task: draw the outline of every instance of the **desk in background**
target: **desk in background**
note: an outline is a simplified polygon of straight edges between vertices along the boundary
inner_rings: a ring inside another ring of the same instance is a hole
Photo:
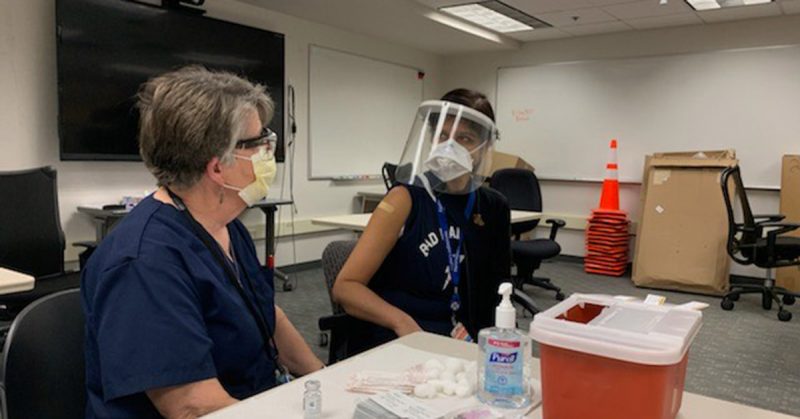
[[[348,230],[359,231],[363,231],[366,227],[372,214],[368,213],[364,214],[353,214],[333,216],[317,217],[311,219],[312,224],[339,228]],[[536,220],[541,218],[542,214],[538,212],[511,210],[511,224]]]
[[[405,355],[422,351],[477,361],[478,345],[424,332],[419,332],[403,337],[333,365],[327,368],[257,395],[206,416],[211,419],[235,419],[247,417],[302,417],[302,399],[304,388],[304,382],[308,379],[318,379],[321,383],[323,418],[351,418],[358,399],[366,396],[352,393],[345,391],[346,380],[352,373],[365,370],[382,370],[399,372],[408,367],[405,363],[421,361]],[[683,397],[682,408],[676,419],[742,418],[751,419],[792,419],[792,416],[685,392]],[[537,419],[543,418],[541,405],[531,411],[526,417]],[[534,357],[532,374],[537,380],[540,376],[539,360]],[[440,401],[448,399],[432,399]]]
[[[285,205],[291,205],[293,201],[284,199],[267,199],[256,203],[253,207],[259,208],[265,215],[265,264],[268,268],[273,269],[275,277],[283,282],[282,287],[284,291],[291,291],[293,287],[286,274],[275,268],[274,264],[275,242],[275,214],[278,206]],[[77,211],[90,216],[95,226],[96,240],[98,243],[110,233],[116,225],[130,211],[123,209],[103,209],[97,206],[78,206]]]
[[[25,274],[12,270],[0,267],[0,295],[29,291],[33,289],[35,285],[35,280],[33,276]]]
[[[370,213],[374,211],[374,210],[384,197],[387,194],[384,192],[365,192],[357,192],[357,197],[360,201],[361,205],[361,213]]]

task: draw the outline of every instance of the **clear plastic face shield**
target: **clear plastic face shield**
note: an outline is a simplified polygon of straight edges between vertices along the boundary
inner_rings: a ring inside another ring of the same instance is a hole
[[[395,175],[397,182],[424,187],[431,193],[466,194],[476,190],[490,174],[492,152],[498,136],[497,128],[491,119],[482,113],[467,106],[445,101],[425,101],[419,107]]]

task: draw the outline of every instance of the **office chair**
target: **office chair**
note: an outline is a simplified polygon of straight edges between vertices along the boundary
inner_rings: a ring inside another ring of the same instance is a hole
[[[68,272],[64,270],[65,237],[60,223],[57,187],[57,172],[49,166],[34,169],[9,172],[0,172],[0,194],[3,198],[3,205],[0,205],[0,266],[32,275],[35,279],[35,287],[31,291],[0,295],[0,318],[10,320],[28,304],[46,295],[67,289],[79,287],[80,277],[79,272]],[[92,250],[94,244],[89,242],[76,243]]]
[[[388,192],[396,182],[396,178],[395,174],[397,169],[397,165],[387,162],[385,162],[381,170],[383,181]]]
[[[355,339],[360,333],[364,333],[369,324],[368,322],[355,318],[347,314],[342,307],[333,300],[332,287],[341,269],[357,243],[356,239],[351,241],[335,241],[328,244],[322,253],[322,261],[324,277],[330,300],[333,314],[319,319],[318,324],[321,331],[330,332],[328,365],[329,365],[354,355],[358,353],[350,343],[351,338]],[[515,289],[512,295],[512,302],[518,306],[525,314],[535,315],[539,311],[532,299],[520,290]]]
[[[3,367],[0,373],[0,395],[4,419],[31,418],[73,418],[84,417],[86,400],[84,361],[84,319],[78,288],[48,295],[27,306],[14,320],[4,346],[2,361]]]
[[[778,318],[782,321],[789,321],[792,317],[792,313],[784,309],[783,305],[792,305],[800,295],[776,286],[773,277],[773,268],[800,265],[800,237],[790,237],[783,234],[800,228],[800,224],[780,222],[786,217],[780,214],[772,215],[753,215],[749,203],[738,165],[724,170],[721,175],[721,185],[727,212],[729,228],[727,243],[728,254],[736,262],[743,265],[754,265],[766,269],[766,277],[763,284],[735,284],[722,300],[721,307],[725,310],[732,310],[735,302],[743,294],[762,294],[762,307],[766,310],[771,310],[773,301],[778,304]],[[734,214],[735,194],[738,194],[742,218],[742,222],[738,224]]]
[[[517,275],[513,278],[515,286],[521,289],[525,283],[556,292],[556,300],[564,300],[564,295],[560,288],[552,283],[548,278],[536,277],[532,274],[540,267],[542,261],[559,255],[561,251],[560,245],[556,241],[558,229],[565,226],[565,221],[558,219],[547,219],[546,223],[551,225],[549,238],[545,239],[520,240],[521,234],[532,231],[539,224],[538,220],[512,224],[512,234],[514,238],[511,244],[513,262],[517,267]],[[491,176],[490,186],[505,196],[512,210],[520,210],[542,212],[542,201],[541,192],[537,177],[531,170],[511,168],[498,170]]]

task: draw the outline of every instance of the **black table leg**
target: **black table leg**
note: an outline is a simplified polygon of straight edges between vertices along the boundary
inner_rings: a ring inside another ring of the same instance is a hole
[[[273,271],[274,277],[282,282],[282,290],[287,292],[292,290],[293,286],[289,279],[288,275],[275,268],[274,254],[275,252],[275,213],[278,207],[274,206],[263,206],[265,207],[260,207],[266,216],[265,235],[265,242],[266,254],[265,263],[267,267]]]

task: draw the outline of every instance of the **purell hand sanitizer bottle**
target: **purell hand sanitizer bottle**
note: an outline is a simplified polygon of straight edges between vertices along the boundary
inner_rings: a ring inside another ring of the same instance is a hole
[[[502,295],[502,300],[496,309],[496,318],[495,327],[482,329],[478,334],[480,352],[478,363],[479,367],[478,398],[484,403],[495,407],[511,409],[518,409],[528,406],[531,401],[531,391],[529,381],[531,354],[530,339],[527,335],[516,329],[516,311],[511,303],[510,298],[513,288],[512,283],[502,283],[499,288],[498,293]]]

